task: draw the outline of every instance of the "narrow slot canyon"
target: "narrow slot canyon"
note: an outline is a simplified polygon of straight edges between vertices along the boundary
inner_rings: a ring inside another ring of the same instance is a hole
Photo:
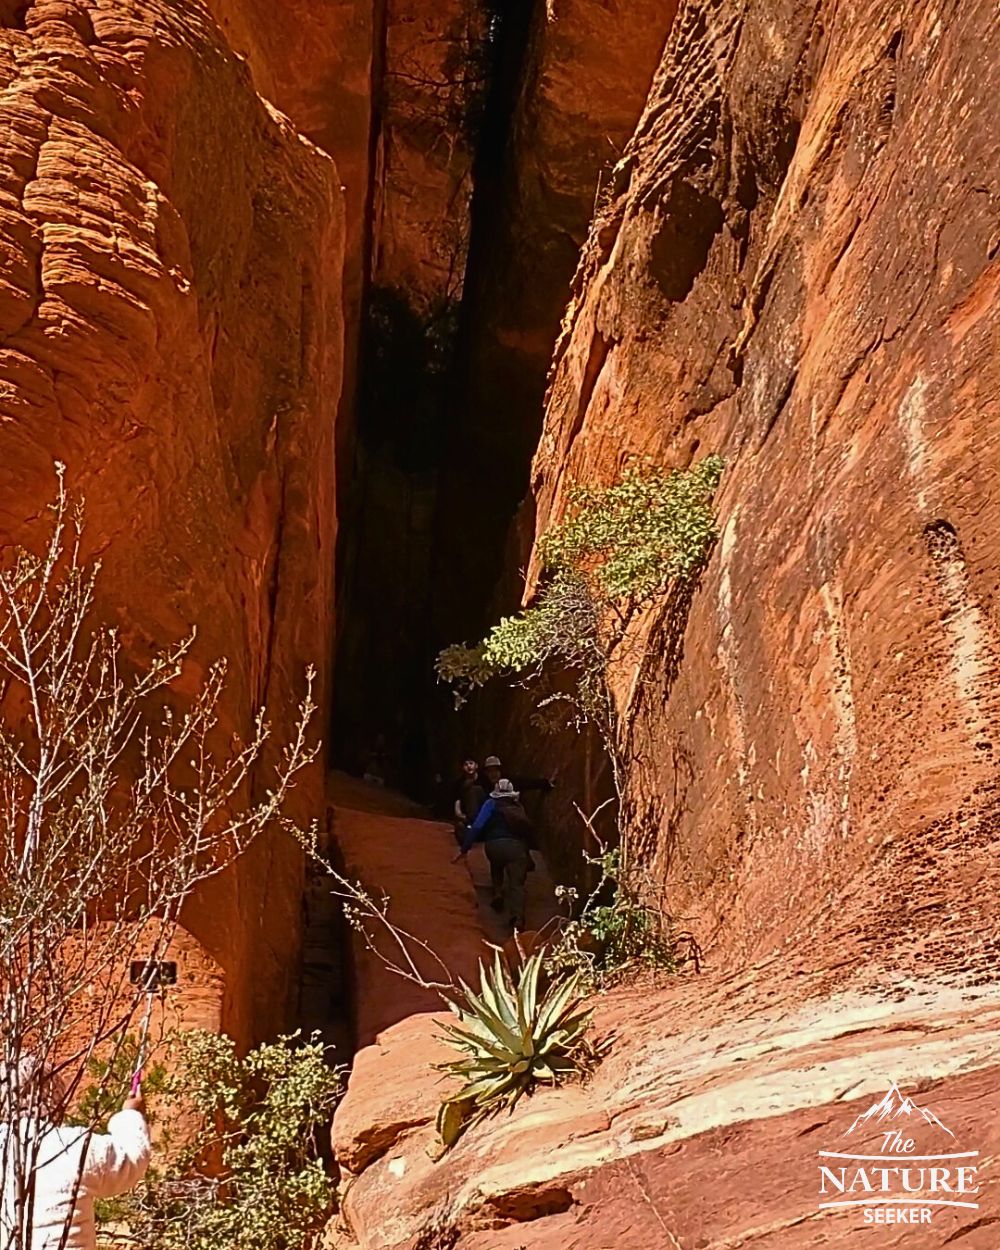
[[[995,1250],[1000,1016],[996,744],[1000,739],[1000,547],[994,474],[1000,448],[1000,113],[991,71],[1000,43],[996,6],[808,0],[0,0],[0,564],[20,577],[17,549],[40,552],[62,480],[82,564],[99,566],[87,611],[140,686],[181,639],[148,742],[214,697],[204,736],[221,753],[255,743],[220,809],[269,813],[174,894],[170,946],[180,988],[155,1014],[156,1027],[226,1034],[240,1055],[298,1028],[350,1069],[330,1125],[314,1126],[333,1211],[308,1250],[854,1250],[858,1246]],[[627,906],[622,967],[581,983],[590,1017],[577,1081],[538,1080],[506,1113],[471,1120],[453,1141],[438,1113],[454,1087],[438,974],[474,985],[498,947],[516,972],[545,954],[541,996],[568,974],[552,953],[568,931],[589,974],[610,949]],[[20,733],[43,740],[35,690],[7,654],[19,601],[0,592],[0,792],[11,806],[1,902],[16,918],[30,822],[17,808]],[[463,758],[497,756],[523,798],[536,850],[496,877],[483,842],[452,826]],[[930,1158],[971,1158],[979,1189],[917,1202],[876,1171],[830,1195],[820,1160],[875,1156],[888,1117]],[[93,786],[134,840],[135,864],[116,847],[128,895],[196,803],[179,784],[138,830],[125,810],[149,767],[140,738],[108,750],[124,771]],[[529,686],[518,658],[531,612],[602,581],[611,552],[621,578],[581,628],[594,653],[545,640],[548,685]],[[509,656],[482,689],[437,679],[442,649],[477,643],[500,623]],[[306,706],[316,754],[268,807]],[[81,905],[71,940],[128,907],[105,887]],[[552,541],[582,516],[573,566]],[[108,1245],[154,1250],[111,1221]],[[45,836],[61,838],[74,810],[56,805]],[[61,713],[58,740],[92,766]],[[0,971],[0,1005],[18,953],[9,942]],[[302,851],[314,836],[333,873]],[[360,901],[378,937],[351,923]]]
[[[535,95],[554,57],[540,10],[529,0],[498,6],[465,0],[415,24],[386,18],[373,127],[367,283],[363,297],[352,485],[341,511],[336,672],[332,736],[335,759],[356,774],[376,749],[393,785],[427,802],[435,774],[453,770],[463,732],[485,741],[490,723],[466,727],[451,712],[451,697],[434,680],[434,657],[444,645],[484,630],[498,601],[511,607],[521,595],[507,562],[515,515],[528,490],[530,462],[541,428],[545,376],[598,184],[634,126],[672,13],[650,5],[650,26],[618,52],[622,77],[587,119],[587,131],[566,136],[553,132],[576,100]],[[576,33],[579,55],[596,52],[604,30],[600,23]]]

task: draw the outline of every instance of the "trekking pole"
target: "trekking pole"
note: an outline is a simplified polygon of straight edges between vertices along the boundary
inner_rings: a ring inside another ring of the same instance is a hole
[[[177,984],[177,964],[169,961],[132,961],[130,968],[130,980],[140,994],[144,993],[147,999],[136,1059],[136,1067],[131,1080],[130,1095],[133,1099],[139,1097],[145,1063],[154,997],[158,994],[165,997],[166,988]]]
[[[147,1002],[136,1060],[136,1067],[132,1077],[130,1088],[130,1097],[135,1098],[139,1096],[145,1061],[145,1056],[150,1026],[154,994],[150,991],[147,995]]]

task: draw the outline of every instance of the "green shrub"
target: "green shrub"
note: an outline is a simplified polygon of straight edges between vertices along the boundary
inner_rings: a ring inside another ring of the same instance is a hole
[[[329,1121],[342,1087],[341,1073],[327,1064],[324,1046],[317,1040],[297,1045],[297,1037],[284,1037],[240,1057],[231,1038],[202,1031],[178,1034],[176,1066],[166,1083],[172,1116],[194,1111],[202,1127],[185,1149],[170,1161],[163,1175],[153,1176],[121,1204],[114,1217],[128,1225],[133,1239],[146,1250],[304,1250],[311,1246],[333,1208],[334,1188],[318,1155],[316,1130]]]
[[[617,483],[605,488],[576,485],[569,492],[570,508],[566,518],[542,535],[538,552],[545,568],[556,574],[579,572],[600,588],[594,599],[645,601],[663,589],[670,580],[688,578],[700,568],[717,534],[712,502],[724,466],[720,457],[711,455],[686,471],[665,471],[653,465],[632,465]]]
[[[722,473],[722,459],[710,455],[689,470],[666,472],[648,465],[629,468],[618,483],[604,489],[577,485],[569,492],[570,506],[566,518],[546,531],[539,540],[538,552],[547,575],[532,606],[497,623],[478,646],[453,645],[440,652],[435,669],[440,679],[458,685],[463,694],[501,672],[520,674],[555,661],[587,673],[606,659],[623,632],[629,614],[674,583],[690,581],[700,570],[717,535],[712,501]]]
[[[568,919],[545,952],[546,966],[554,972],[577,972],[587,988],[598,988],[625,969],[643,966],[674,972],[677,962],[669,918],[643,902],[639,892],[623,875],[620,850],[614,849],[597,857],[585,856],[588,863],[599,868],[599,879],[577,915]],[[557,887],[556,894],[573,906],[577,900],[577,890],[566,887]]]
[[[587,1038],[592,1013],[581,1004],[578,975],[558,977],[543,995],[538,990],[544,966],[540,952],[525,961],[515,982],[498,951],[491,969],[480,963],[481,993],[477,994],[463,984],[461,1002],[448,1001],[459,1023],[444,1025],[445,1039],[462,1055],[459,1059],[439,1065],[440,1069],[465,1081],[461,1089],[442,1102],[438,1117],[438,1130],[445,1148],[451,1146],[465,1128],[486,1116],[512,1107],[539,1084],[558,1085],[591,1069],[599,1053]]]

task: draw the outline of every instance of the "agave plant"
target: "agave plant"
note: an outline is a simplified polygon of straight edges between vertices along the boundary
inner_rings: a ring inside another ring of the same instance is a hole
[[[462,1088],[443,1102],[438,1115],[438,1128],[444,1147],[449,1147],[471,1123],[505,1108],[510,1109],[538,1084],[557,1085],[592,1068],[599,1052],[587,1039],[592,1012],[581,1005],[579,971],[554,982],[540,998],[539,985],[544,953],[538,951],[524,962],[515,983],[498,950],[491,969],[480,961],[480,993],[461,983],[462,1001],[446,1000],[459,1022],[444,1024],[444,1037],[463,1057],[437,1066],[442,1070],[465,1081]]]

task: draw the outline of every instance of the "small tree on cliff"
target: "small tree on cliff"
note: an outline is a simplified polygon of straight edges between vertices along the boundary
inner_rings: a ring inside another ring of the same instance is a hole
[[[651,652],[638,614],[658,601],[665,606],[669,627],[662,662],[671,666],[694,585],[717,535],[712,501],[724,467],[721,459],[713,454],[686,471],[666,471],[648,464],[633,465],[610,487],[574,486],[565,517],[546,531],[537,545],[544,576],[534,602],[520,613],[502,619],[477,646],[453,645],[440,652],[435,666],[439,678],[455,684],[458,703],[496,674],[506,674],[537,688],[536,721],[545,728],[594,724],[606,751],[619,804],[625,784],[626,708],[621,701],[622,691],[635,687]],[[628,831],[620,829],[622,873],[628,873]]]
[[[260,833],[286,823],[282,810],[296,774],[315,757],[305,733],[314,709],[310,671],[293,740],[276,753],[269,787],[258,800],[247,794],[270,733],[261,709],[245,742],[226,731],[220,717],[226,662],[212,664],[198,693],[179,709],[169,691],[194,638],[169,647],[138,671],[129,663],[118,634],[95,621],[95,587],[100,567],[82,559],[82,511],[69,505],[61,468],[48,539],[40,556],[18,547],[0,557],[0,1077],[0,1111],[32,1122],[40,1112],[35,1085],[22,1088],[21,1061],[29,1055],[59,1072],[66,1106],[75,1101],[98,1052],[112,1072],[138,1002],[129,985],[129,961],[162,959],[184,904],[196,886],[228,866]],[[38,1133],[10,1133],[0,1186],[13,1200],[4,1217],[5,1250],[30,1250]]]

